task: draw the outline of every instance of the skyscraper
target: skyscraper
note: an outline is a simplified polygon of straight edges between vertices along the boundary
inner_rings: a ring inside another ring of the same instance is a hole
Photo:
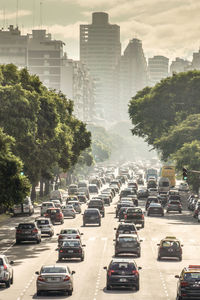
[[[148,71],[150,79],[150,86],[154,86],[156,83],[160,82],[161,79],[165,78],[169,75],[168,71],[169,67],[169,60],[167,57],[161,56],[154,56],[153,58],[149,58],[148,63]]]
[[[190,62],[187,60],[182,59],[178,57],[175,57],[177,58],[173,61],[172,62],[170,66],[170,75],[173,75],[173,73],[186,72],[191,66],[191,62]]]
[[[114,120],[116,116],[114,109],[116,107],[114,91],[115,83],[115,76],[114,72],[120,58],[121,53],[120,34],[120,27],[117,25],[113,25],[109,23],[109,18],[107,13],[100,12],[96,12],[92,14],[92,24],[88,25],[80,25],[80,60],[87,65],[93,78],[94,78],[96,86],[96,97],[95,101],[96,105],[95,109],[97,114],[107,120]]]
[[[135,96],[138,91],[144,88],[147,84],[147,65],[142,46],[142,42],[135,38],[130,40],[128,44],[120,61],[119,68],[120,69],[119,74],[119,84],[120,94],[119,92],[120,98],[120,107],[121,115],[122,119],[128,118],[128,103],[133,96]]]

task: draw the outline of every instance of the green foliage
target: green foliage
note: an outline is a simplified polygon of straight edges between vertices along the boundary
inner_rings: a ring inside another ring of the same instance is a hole
[[[0,198],[0,205],[4,207],[8,208],[15,204],[21,203],[24,199],[30,192],[30,184],[27,178],[20,174],[23,169],[23,165],[20,159],[15,156],[11,151],[11,148],[14,144],[14,139],[4,133],[0,127],[0,191],[1,189]]]

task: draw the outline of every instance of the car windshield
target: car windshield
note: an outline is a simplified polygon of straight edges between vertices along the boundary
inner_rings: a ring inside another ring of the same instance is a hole
[[[48,226],[49,222],[48,220],[38,220],[37,223],[38,225],[42,225],[47,224]]]
[[[77,230],[73,229],[65,229],[61,230],[60,234],[77,234]]]
[[[184,276],[184,280],[188,281],[192,280],[190,281],[200,281],[200,272],[191,272],[189,273],[185,273]]]
[[[129,271],[136,270],[136,268],[134,264],[133,263],[119,262],[114,262],[110,265],[110,269],[115,270],[120,270]]]
[[[62,246],[65,247],[79,247],[80,246],[80,242],[78,241],[67,241],[63,242]]]
[[[66,268],[60,267],[45,267],[41,269],[41,273],[66,273]]]
[[[19,224],[18,227],[20,229],[31,229],[35,227],[35,225],[33,224]]]
[[[163,241],[162,243],[162,247],[166,248],[170,247],[179,248],[180,247],[180,243],[177,241]]]
[[[121,225],[119,225],[118,230],[119,230],[123,231],[121,230],[126,231],[126,230],[129,231],[135,231],[135,227],[131,225],[125,225],[127,226]]]

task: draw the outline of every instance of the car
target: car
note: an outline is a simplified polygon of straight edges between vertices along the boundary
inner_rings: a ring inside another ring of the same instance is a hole
[[[55,191],[51,191],[50,194],[50,200],[56,199],[60,200],[61,204],[63,200],[63,197],[62,192],[58,190],[53,190]]]
[[[179,211],[177,212],[182,213],[182,205],[180,201],[178,200],[169,200],[167,204],[166,211],[167,213],[171,211]]]
[[[135,189],[131,187],[132,188],[126,188],[120,192],[120,200],[122,197],[126,197],[128,195],[135,195],[137,198],[137,193],[136,189]]]
[[[13,210],[13,212],[14,216],[21,215],[21,214],[25,214],[32,215],[34,212],[34,207],[30,198],[31,197],[26,197],[23,202],[24,203],[14,205]]]
[[[143,229],[145,224],[144,219],[144,214],[141,208],[135,207],[129,207],[128,209],[127,207],[124,217],[124,221],[128,223],[133,223],[137,225],[137,224],[141,225],[141,226]]]
[[[58,235],[57,233],[58,239],[58,244],[61,244],[62,240],[65,239],[81,239],[81,236],[84,234],[80,232],[79,229],[75,228],[67,228],[65,229],[61,229],[60,233]]]
[[[6,255],[1,254],[0,257],[0,282],[1,284],[5,284],[6,288],[9,288],[12,283],[13,285],[13,278],[14,274],[12,266],[14,263],[13,261],[9,261]]]
[[[66,203],[67,205],[69,201],[79,201],[78,198],[78,194],[76,195],[68,195],[68,197],[66,199]]]
[[[53,225],[56,223],[64,224],[64,216],[62,212],[61,208],[49,208],[44,215],[45,217],[50,218]]]
[[[103,200],[99,199],[93,199],[91,200],[90,200],[88,204],[88,208],[95,208],[99,209],[99,211],[103,218],[105,215],[105,210]]]
[[[167,193],[160,193],[158,196],[159,201],[163,207],[165,207],[168,201],[168,197]]]
[[[90,194],[98,194],[99,189],[98,188],[96,184],[89,184],[88,189]]]
[[[41,231],[38,227],[36,222],[28,222],[26,223],[19,223],[17,227],[16,228],[16,244],[18,244],[24,241],[34,241],[39,244],[41,241]]]
[[[121,207],[118,213],[118,218],[119,222],[122,220],[124,220],[124,216],[126,212],[127,208],[128,207]]]
[[[148,196],[147,201],[146,199],[145,209],[147,210],[150,204],[153,203],[160,203],[160,199],[156,196]]]
[[[79,239],[65,239],[57,250],[58,250],[58,261],[60,261],[67,258],[80,258],[81,261],[85,260],[84,259],[84,251],[83,247],[85,247],[85,245],[82,245],[81,240]]]
[[[89,191],[88,187],[81,187],[79,188],[78,189],[78,194],[77,195],[81,193],[85,193],[84,194],[87,198],[89,201],[90,195],[89,196]]]
[[[80,214],[81,212],[81,205],[79,201],[78,200],[76,201],[68,201],[68,205],[72,205],[73,206],[75,211],[77,211],[75,212]]]
[[[99,209],[95,208],[89,208],[85,210],[83,216],[83,226],[85,226],[87,224],[99,224],[97,225],[101,226],[101,215]]]
[[[35,220],[39,229],[41,230],[41,234],[45,234],[50,236],[51,238],[54,234],[54,228],[50,219],[42,217],[40,217]]]
[[[147,198],[148,196],[148,190],[144,187],[139,187],[138,191],[137,192],[137,198],[140,199]]]
[[[61,209],[63,213],[64,217],[70,217],[75,218],[76,216],[76,212],[73,205],[72,205],[66,204],[68,205],[63,205],[62,204]]]
[[[159,215],[164,216],[164,210],[161,204],[159,203],[151,203],[149,207],[148,208],[147,212],[147,216],[154,215]]]
[[[184,267],[180,275],[175,275],[175,278],[178,278],[177,289],[177,295],[176,299],[178,300],[193,299],[200,299],[200,265],[189,265],[188,267]]]
[[[141,249],[140,242],[143,240],[139,240],[139,238],[137,234],[119,234],[119,235],[115,241],[115,256],[117,256],[121,254],[133,254],[140,258],[141,255]]]
[[[183,245],[181,245],[181,242],[176,237],[172,236],[168,236],[161,240],[161,242],[156,246],[159,246],[158,251],[158,260],[160,260],[163,258],[178,258],[181,262],[182,258],[182,249]]]
[[[121,202],[121,201],[117,203],[115,214],[117,219],[120,210],[122,206],[123,207],[127,207],[125,208],[130,207],[134,207],[134,203],[133,205],[132,201],[128,200],[130,201],[126,201],[122,202],[124,201]]]
[[[110,206],[110,204],[112,200],[112,199],[110,194],[104,194],[106,193],[102,194],[101,193],[101,198],[104,202],[104,205],[106,205]]]
[[[68,195],[76,195],[78,192],[78,185],[74,184],[70,184],[68,190]]]
[[[87,198],[85,194],[84,193],[80,193],[76,196],[78,196],[78,199],[80,203],[86,203],[87,202]]]
[[[51,201],[53,202],[56,208],[61,208],[61,201],[58,199],[52,199]]]
[[[178,191],[181,192],[189,192],[189,187],[187,182],[181,182],[179,185]]]
[[[104,267],[104,268],[107,272],[106,281],[106,289],[109,290],[116,287],[121,287],[134,288],[138,291],[140,289],[139,270],[143,268],[139,267],[138,268],[136,262],[132,259],[119,258],[115,258],[113,259],[112,259],[108,267]]]
[[[114,228],[115,231],[116,229],[116,240],[119,235],[120,234],[138,234],[137,229],[135,225],[136,224],[130,223],[120,223],[118,226],[118,228]]]
[[[47,210],[50,208],[55,208],[55,204],[51,201],[46,201],[48,202],[43,202],[41,206],[41,216],[45,216],[43,215],[46,214]]]
[[[72,295],[73,291],[73,274],[75,274],[75,271],[71,271],[69,267],[65,265],[55,264],[57,265],[46,265],[42,266],[40,272],[35,272],[36,275],[38,275],[36,282],[37,294],[37,296],[41,296],[43,292],[55,291],[59,291],[69,294],[67,295]]]
[[[158,189],[156,188],[149,188],[148,191],[149,196],[157,196],[158,192]]]

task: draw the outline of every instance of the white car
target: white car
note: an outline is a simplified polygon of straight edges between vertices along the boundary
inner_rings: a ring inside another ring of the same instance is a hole
[[[180,193],[181,191],[184,192],[188,192],[189,191],[189,187],[187,183],[188,182],[181,182],[179,185],[178,191],[179,189]]]
[[[13,270],[12,265],[15,263],[12,261],[9,262],[7,257],[4,255],[0,255],[0,283],[4,283],[8,289],[8,286],[9,288],[12,283],[13,285]]]
[[[15,217],[16,216],[21,214],[25,214],[32,215],[34,212],[34,207],[30,198],[31,197],[26,197],[23,202],[24,203],[20,204],[14,205],[13,212]]]
[[[157,196],[158,194],[158,189],[156,188],[149,188],[148,191],[149,196]]]
[[[46,202],[43,202],[41,206],[41,216],[42,216],[46,213],[49,208],[55,208],[55,206],[54,202],[50,201]]]

